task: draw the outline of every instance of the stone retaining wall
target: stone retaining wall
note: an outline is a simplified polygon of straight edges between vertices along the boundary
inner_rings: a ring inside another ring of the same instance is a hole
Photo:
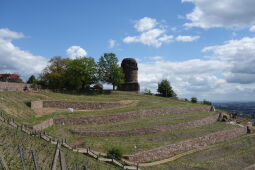
[[[0,82],[0,91],[5,91],[3,90],[12,91],[24,91],[25,86],[26,87],[30,88],[31,86],[31,84],[21,83],[5,82]]]
[[[146,162],[164,159],[169,158],[178,154],[185,152],[203,147],[210,145],[230,139],[237,137],[241,135],[246,134],[247,130],[246,127],[241,127],[243,128],[238,128],[212,133],[205,136],[200,137],[180,142],[176,144],[173,144],[156,148],[151,150],[145,151],[140,152],[133,155],[128,155],[128,159],[133,162]]]
[[[52,118],[51,119],[44,121],[38,124],[33,126],[32,128],[35,130],[39,130],[37,131],[42,130],[54,125],[54,122]]]
[[[126,121],[132,119],[136,119],[151,116],[161,115],[168,114],[180,114],[184,113],[201,112],[207,112],[210,110],[210,106],[195,106],[193,107],[180,107],[182,108],[175,107],[160,109],[142,110],[127,112],[116,114],[109,115],[93,116],[80,117],[70,118],[58,118],[54,119],[54,124],[77,124],[75,125],[84,124],[82,125],[89,124],[101,124],[112,123],[122,121]]]
[[[219,114],[214,114],[216,115],[209,116],[205,118],[188,122],[171,125],[160,125],[149,128],[142,128],[130,130],[114,131],[86,131],[77,129],[73,130],[71,130],[71,133],[81,136],[106,137],[117,137],[132,136],[145,135],[163,132],[169,131],[173,131],[179,129],[185,129],[198,127],[215,123],[217,121],[218,115]]]
[[[102,103],[104,102],[77,102],[59,101],[34,101],[32,102],[31,103],[31,107],[32,109],[49,108],[55,108],[64,109],[71,108],[79,110],[94,110],[105,109],[121,107],[122,105],[121,103],[115,102],[116,103],[111,102],[107,103],[108,102]]]

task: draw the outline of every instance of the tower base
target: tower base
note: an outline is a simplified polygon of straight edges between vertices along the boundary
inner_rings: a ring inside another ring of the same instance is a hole
[[[136,83],[131,82],[133,83],[127,83],[121,84],[118,88],[118,90],[123,91],[133,91],[137,92],[140,91],[140,87],[139,83],[135,82]]]

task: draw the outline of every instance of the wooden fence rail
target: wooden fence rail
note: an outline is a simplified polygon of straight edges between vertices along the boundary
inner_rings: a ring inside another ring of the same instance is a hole
[[[135,170],[140,170],[140,169],[137,164],[137,166],[124,165],[124,164],[114,159],[111,159],[103,157],[102,156],[95,153],[91,150],[88,148],[82,148],[76,149],[78,148],[72,148],[71,145],[67,144],[63,139],[61,143],[60,141],[60,145],[69,150],[73,150],[71,151],[76,152],[82,153],[91,157],[99,161],[100,161],[113,164],[120,167],[124,169]],[[14,120],[7,117],[4,112],[0,111],[0,121],[4,122],[13,127],[16,128],[29,135],[40,138],[52,144],[57,145],[58,145],[58,139],[56,139],[46,134],[39,131],[37,131],[31,130],[24,125],[16,123]],[[4,164],[4,163],[0,156],[0,162],[3,166]],[[59,150],[57,156],[61,153],[60,152]],[[51,165],[53,166],[52,169],[55,166]],[[9,168],[5,169],[8,170],[8,169]]]

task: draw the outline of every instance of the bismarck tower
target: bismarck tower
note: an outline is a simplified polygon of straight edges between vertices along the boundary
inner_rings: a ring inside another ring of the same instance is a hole
[[[141,89],[140,88],[138,81],[138,68],[136,60],[132,58],[126,58],[122,60],[121,66],[124,72],[125,78],[125,83],[121,84],[119,88],[119,90],[126,91],[133,91],[137,92]]]

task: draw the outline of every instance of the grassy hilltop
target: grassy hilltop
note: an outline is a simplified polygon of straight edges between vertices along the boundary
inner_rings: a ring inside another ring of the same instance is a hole
[[[77,124],[55,125],[43,130],[52,136],[61,139],[66,139],[69,144],[82,148],[90,148],[93,150],[104,153],[114,147],[120,149],[124,155],[128,155],[156,148],[207,135],[216,132],[237,128],[237,126],[219,122],[186,128],[179,126],[187,123],[201,120],[219,113],[219,112],[198,111],[193,109],[206,106],[199,104],[195,104],[188,102],[173,99],[126,92],[112,92],[108,94],[92,95],[84,95],[66,94],[47,92],[28,93],[4,91],[0,93],[0,109],[6,113],[8,117],[13,118],[18,122],[31,126],[52,118],[56,119],[61,118],[77,118],[114,115],[121,115],[134,112],[147,111],[161,109],[171,109],[177,111],[170,114],[166,113],[156,115],[99,124],[87,124],[85,125]],[[254,149],[255,151],[255,136],[249,135],[246,135],[210,146],[209,148],[182,157],[174,161],[150,167],[140,167],[143,169],[222,169],[234,168],[238,169],[246,167],[255,162]],[[4,153],[7,157],[7,162],[15,167],[19,167],[19,159],[15,154],[15,148],[20,144],[29,149],[30,145],[35,149],[39,151],[38,155],[48,155],[39,161],[46,170],[49,162],[53,156],[54,148],[50,145],[19,132],[1,123],[0,135],[0,151]],[[64,109],[45,108],[38,110],[32,110],[28,104],[32,101],[47,100],[87,102],[120,102],[124,107],[102,110],[77,110],[73,113],[69,113]],[[89,169],[113,169],[117,167],[92,160],[92,159],[66,150],[65,153],[67,158],[68,166],[72,167],[76,161],[81,165],[83,161],[88,165]],[[122,136],[121,135],[112,137],[107,136],[79,135],[72,132],[77,130],[81,132],[106,133],[113,133],[123,131],[131,134]],[[147,133],[138,135],[132,134],[138,129]],[[168,127],[174,128],[174,126],[182,127],[174,130],[167,130]],[[154,128],[163,129],[162,131],[153,132]]]

